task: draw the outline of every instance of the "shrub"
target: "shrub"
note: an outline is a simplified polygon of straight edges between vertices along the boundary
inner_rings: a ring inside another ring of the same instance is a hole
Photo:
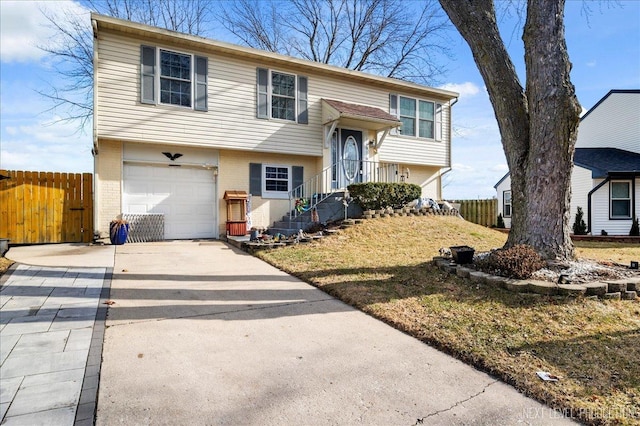
[[[497,222],[496,227],[499,228],[504,228],[506,227],[505,224],[503,217],[501,213],[499,213],[497,217]]]
[[[523,279],[530,278],[533,273],[545,266],[545,262],[537,252],[532,247],[522,244],[505,249],[496,250],[477,262],[476,264],[479,269],[485,272],[510,278]]]
[[[583,218],[583,211],[581,207],[577,207],[577,210],[574,223],[573,226],[573,231],[574,235],[586,235],[587,233],[587,226]]]
[[[395,209],[400,208],[412,201],[420,197],[422,191],[420,185],[405,183],[387,183],[371,182],[369,183],[361,183],[349,185],[348,190],[351,196],[358,205],[364,210],[377,210],[390,207]]]
[[[629,235],[632,236],[640,236],[640,226],[639,221],[637,217],[635,217],[632,223],[632,224]]]

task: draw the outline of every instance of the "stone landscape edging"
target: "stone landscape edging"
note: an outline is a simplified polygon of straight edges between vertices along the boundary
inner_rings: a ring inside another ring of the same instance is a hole
[[[615,280],[608,280],[579,284],[559,284],[551,282],[532,279],[520,280],[493,275],[457,264],[450,257],[435,256],[432,261],[435,265],[444,271],[475,282],[491,285],[511,291],[521,293],[530,293],[553,296],[569,296],[576,297],[581,296],[606,299],[625,300],[636,300],[640,291],[640,277],[632,277]]]

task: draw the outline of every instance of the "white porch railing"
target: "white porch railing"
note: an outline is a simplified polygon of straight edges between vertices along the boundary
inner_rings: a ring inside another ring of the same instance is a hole
[[[355,183],[376,182],[401,182],[404,177],[401,173],[399,164],[393,163],[384,163],[371,161],[349,160],[344,160],[324,169],[319,173],[295,188],[289,191],[289,221],[312,209],[335,193],[346,189],[348,185]],[[351,172],[350,177],[345,170]]]

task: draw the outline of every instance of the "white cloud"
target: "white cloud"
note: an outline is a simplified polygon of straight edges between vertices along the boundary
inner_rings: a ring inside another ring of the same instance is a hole
[[[461,98],[464,97],[477,95],[480,91],[480,88],[472,82],[466,82],[462,83],[447,83],[439,87],[442,89],[457,92],[459,93]]]
[[[491,171],[506,173],[509,169],[507,164],[499,164],[490,168]]]
[[[591,60],[586,63],[586,66],[592,68],[596,66],[597,65],[597,61],[595,60]]]
[[[1,0],[0,5],[0,44],[2,48],[0,52],[0,60],[5,63],[39,61],[47,54],[37,46],[55,39],[56,33],[43,14],[43,10],[59,17],[70,14],[85,14],[89,12],[78,4],[72,1],[9,1]],[[86,24],[90,26],[88,15]]]

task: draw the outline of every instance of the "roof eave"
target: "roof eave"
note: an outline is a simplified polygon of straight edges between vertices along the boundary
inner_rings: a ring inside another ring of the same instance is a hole
[[[266,61],[295,67],[299,69],[311,71],[322,74],[337,76],[363,82],[374,83],[396,90],[414,93],[423,93],[449,101],[459,97],[458,93],[452,91],[424,86],[418,84],[391,78],[378,76],[363,72],[292,57],[280,54],[190,35],[98,14],[91,12],[91,19],[97,23],[93,31],[107,30],[135,35],[145,38],[174,43],[178,40],[183,44],[210,51],[240,57],[244,57],[260,61]]]

